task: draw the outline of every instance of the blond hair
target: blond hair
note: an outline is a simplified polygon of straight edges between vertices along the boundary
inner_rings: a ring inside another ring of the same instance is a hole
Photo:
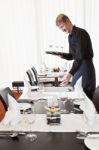
[[[59,14],[56,18],[56,26],[60,26],[58,25],[62,22],[66,22],[68,18],[68,20],[69,20],[68,16],[67,16],[63,14]]]

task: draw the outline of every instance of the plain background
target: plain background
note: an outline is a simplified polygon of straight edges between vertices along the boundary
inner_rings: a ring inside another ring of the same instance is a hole
[[[94,62],[96,71],[97,81],[97,86],[99,83],[99,69],[98,65],[99,49],[99,21],[99,0],[0,0],[0,88],[7,86],[11,86],[12,81],[19,80],[23,80],[26,73],[26,70],[34,66],[39,69],[44,62],[49,67],[58,66],[62,67],[66,61],[57,57],[44,54],[46,50],[61,51],[68,52],[68,42],[67,35],[63,33],[56,27],[55,22],[56,16],[60,13],[64,13],[69,16],[71,20],[75,25],[83,28],[87,30],[91,37],[92,42],[93,46],[94,56]]]

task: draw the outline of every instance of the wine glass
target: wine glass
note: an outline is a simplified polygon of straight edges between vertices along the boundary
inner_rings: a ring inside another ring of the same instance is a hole
[[[44,90],[44,85],[45,84],[41,83],[39,85],[38,93],[41,94],[43,93],[45,89]]]
[[[69,95],[65,96],[67,97],[61,98],[62,106],[61,112],[64,113],[68,114],[69,113],[73,113],[74,111],[74,104],[72,99],[67,96]]]
[[[67,98],[61,98],[61,113],[67,113],[67,111],[65,107],[65,104],[67,100]]]
[[[33,123],[34,123],[36,118],[36,114],[32,113],[34,114],[25,114],[25,117],[27,125],[29,128],[29,133],[26,133],[25,137],[27,141],[28,140],[31,142],[35,141],[37,138],[37,136],[34,132],[33,134],[32,127]]]

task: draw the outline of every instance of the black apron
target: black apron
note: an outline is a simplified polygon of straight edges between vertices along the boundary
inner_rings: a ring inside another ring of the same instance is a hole
[[[82,64],[78,70],[74,75],[72,79],[71,86],[73,86],[74,87],[78,79],[82,76],[82,87],[87,96],[92,99],[92,96],[96,86],[95,70],[95,69],[92,61],[93,60],[84,60]]]

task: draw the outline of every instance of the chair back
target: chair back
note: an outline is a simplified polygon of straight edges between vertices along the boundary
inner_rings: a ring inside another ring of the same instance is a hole
[[[35,79],[35,84],[38,85],[39,81],[38,82],[37,72],[36,68],[33,66],[31,69],[34,75]]]
[[[10,88],[8,87],[5,88],[0,91],[0,99],[2,102],[6,111],[7,111],[8,107],[8,94],[9,94],[15,98]]]
[[[99,86],[96,87],[98,88],[96,88],[94,93],[93,96],[93,102],[95,106],[98,113],[99,113]]]
[[[0,119],[2,119],[4,115],[3,111],[4,113],[4,108],[6,112],[8,109],[8,93],[10,95],[15,99],[16,99],[13,93],[9,87],[7,87],[3,89],[0,91]],[[24,110],[23,109],[30,112],[31,110],[32,112],[32,102],[28,99],[20,99],[19,98],[18,103],[20,103],[20,111]],[[5,106],[3,107],[5,108],[2,107],[1,109],[1,105]]]
[[[30,69],[29,68],[26,72],[28,76],[30,84],[31,84],[31,86],[35,85],[34,78],[32,73]]]
[[[0,121],[4,118],[6,111],[4,106],[0,98]]]

